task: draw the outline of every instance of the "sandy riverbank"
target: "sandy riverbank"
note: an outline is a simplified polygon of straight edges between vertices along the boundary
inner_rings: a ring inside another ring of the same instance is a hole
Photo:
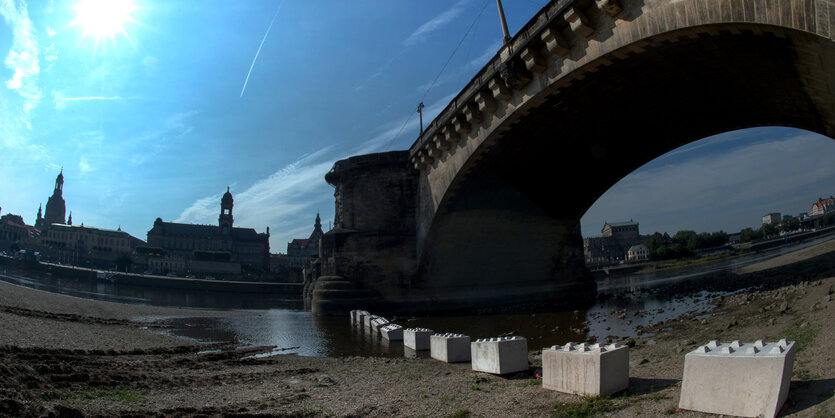
[[[0,415],[17,416],[59,415],[154,416],[448,416],[562,416],[594,411],[613,416],[709,416],[686,411],[676,412],[685,353],[714,338],[721,341],[790,338],[799,344],[786,416],[835,416],[835,353],[829,348],[833,346],[835,270],[835,248],[794,257],[792,265],[771,266],[736,278],[736,285],[763,284],[763,288],[713,300],[714,309],[706,320],[687,316],[645,328],[631,350],[630,385],[628,392],[606,399],[589,399],[544,390],[533,376],[540,364],[539,347],[530,347],[531,371],[503,377],[473,372],[468,364],[446,364],[427,359],[385,358],[313,358],[290,355],[256,359],[246,358],[257,351],[196,344],[148,331],[154,324],[145,320],[161,316],[229,315],[225,312],[181,310],[109,303],[62,296],[0,283]],[[731,286],[724,277],[716,286]],[[200,354],[209,347],[218,351]],[[677,293],[687,289],[675,288],[669,291]]]

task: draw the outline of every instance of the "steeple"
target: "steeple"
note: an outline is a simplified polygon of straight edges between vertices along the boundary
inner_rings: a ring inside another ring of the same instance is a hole
[[[233,226],[233,198],[228,185],[227,192],[222,196],[221,205],[221,213],[219,217],[219,226],[221,234],[227,235],[231,234]]]
[[[62,194],[63,182],[64,184],[63,175],[63,169],[61,169],[61,171],[57,177],[56,179],[54,191],[54,195],[61,196]]]
[[[42,218],[42,204],[43,203],[39,204],[39,209],[38,209],[36,221],[40,221]]]
[[[62,194],[64,181],[63,168],[56,179],[53,195],[49,197],[43,215],[42,221],[39,228],[42,231],[52,223],[65,224],[66,222],[66,207]]]
[[[72,225],[72,216],[71,211],[70,211],[67,223],[68,225]]]

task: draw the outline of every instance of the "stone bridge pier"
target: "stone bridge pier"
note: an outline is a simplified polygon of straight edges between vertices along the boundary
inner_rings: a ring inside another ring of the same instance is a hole
[[[342,314],[356,308],[394,312],[422,312],[522,304],[553,304],[591,300],[595,287],[583,263],[579,221],[587,209],[612,185],[645,163],[673,149],[708,136],[737,129],[761,126],[791,126],[834,137],[835,129],[835,0],[557,0],[549,2],[491,59],[428,126],[408,150],[354,157],[336,163],[326,178],[336,189],[336,227],[322,242],[319,277],[312,293],[313,312]]]

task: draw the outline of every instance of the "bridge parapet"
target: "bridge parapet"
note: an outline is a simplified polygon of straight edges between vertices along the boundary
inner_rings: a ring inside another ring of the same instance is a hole
[[[542,73],[547,67],[545,52],[565,58],[569,55],[577,37],[585,39],[593,35],[595,25],[607,25],[600,20],[608,19],[609,26],[614,19],[625,17],[620,0],[563,0],[550,3],[538,12],[487,64],[429,125],[410,148],[410,160],[415,169],[420,170],[428,166],[453,144],[468,134],[487,117],[497,111],[496,101],[506,101],[510,99],[514,91],[523,89],[533,78],[531,73]],[[594,16],[596,23],[588,16]]]

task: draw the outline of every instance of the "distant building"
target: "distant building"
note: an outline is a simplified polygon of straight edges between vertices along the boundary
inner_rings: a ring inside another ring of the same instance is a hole
[[[42,256],[46,256],[49,260],[69,264],[98,268],[112,268],[119,264],[132,264],[132,254],[136,248],[145,244],[145,242],[119,229],[115,230],[64,224],[52,223],[42,230],[39,239],[40,249]]]
[[[639,233],[639,223],[631,221],[625,222],[605,223],[601,231],[602,237],[592,237],[584,239],[584,257],[587,265],[597,265],[617,263],[627,260],[629,248],[635,245],[640,244],[642,239]]]
[[[809,216],[817,216],[826,214],[835,211],[835,197],[831,196],[827,199],[820,198],[810,206]]]
[[[635,262],[648,261],[650,257],[650,250],[646,245],[642,244],[638,244],[630,247],[627,251],[627,262]]]
[[[303,270],[308,267],[311,261],[319,257],[319,243],[324,233],[322,229],[320,215],[317,213],[314,225],[314,230],[308,238],[304,239],[295,239],[287,244],[287,254],[271,254],[270,259],[270,271],[276,275],[280,281],[301,283],[303,280]]]
[[[780,222],[781,218],[781,214],[779,213],[771,213],[764,215],[762,218],[762,223],[763,225],[768,224],[777,224]]]
[[[155,248],[161,250],[157,256],[148,256],[148,265],[156,273],[165,273],[172,272],[182,275],[193,272],[209,275],[216,273],[225,275],[252,274],[263,274],[268,272],[269,264],[269,227],[265,233],[258,233],[252,228],[233,227],[233,198],[228,188],[221,200],[221,209],[217,226],[164,222],[161,218],[157,218],[152,229],[148,231],[148,245],[151,249],[142,252],[153,253]]]
[[[793,217],[793,216],[786,214],[788,215],[783,215],[782,218],[783,221],[792,219]]]
[[[21,216],[12,214],[0,215],[0,251],[6,251],[15,248],[24,248],[24,242],[29,242],[33,236],[33,228],[25,224]]]
[[[60,224],[66,224],[66,205],[62,195],[64,180],[62,169],[58,176],[57,176],[53,193],[48,199],[45,212],[42,217],[41,208],[40,206],[39,208],[36,220],[35,227],[37,230],[42,231],[49,225],[53,223]]]

